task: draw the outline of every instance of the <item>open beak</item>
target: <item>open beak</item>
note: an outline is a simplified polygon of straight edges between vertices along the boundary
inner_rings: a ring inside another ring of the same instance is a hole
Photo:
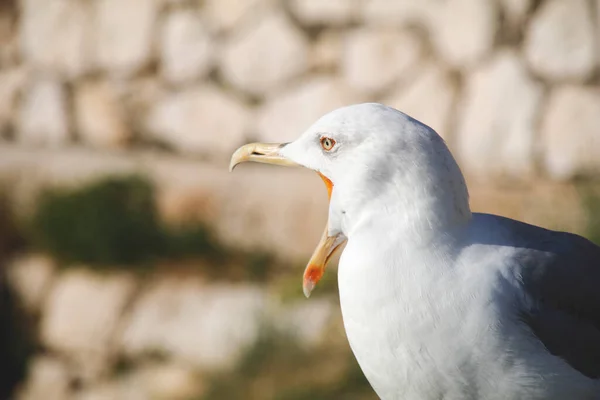
[[[313,253],[305,270],[303,280],[303,291],[306,297],[308,297],[322,276],[329,261],[333,256],[335,252],[345,240],[344,236],[340,234],[329,236],[329,224],[327,223],[322,237]],[[252,143],[243,146],[236,150],[232,156],[229,167],[230,172],[240,163],[249,161],[270,164],[286,166],[301,166],[301,165],[281,155],[280,150],[287,144],[269,143]],[[331,197],[333,187],[333,183],[325,176],[319,173],[327,188],[329,200]]]
[[[303,280],[303,293],[308,298],[318,282],[322,277],[329,261],[343,242],[345,241],[345,237],[340,234],[332,236],[328,235],[328,225],[327,223],[323,234],[309,261],[304,273]]]
[[[288,143],[251,143],[238,148],[232,156],[229,167],[230,173],[238,164],[249,161],[261,163],[288,166],[300,166],[300,165],[284,157],[280,154],[280,150]]]

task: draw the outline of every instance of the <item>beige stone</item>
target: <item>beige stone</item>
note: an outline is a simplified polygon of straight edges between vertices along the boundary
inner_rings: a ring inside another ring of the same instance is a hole
[[[104,178],[108,175],[129,174],[142,172],[138,165],[139,161],[135,154],[120,152],[102,152],[83,146],[69,146],[50,149],[14,143],[0,143],[0,182],[14,205],[12,209],[18,218],[28,219],[37,208],[40,194],[49,187],[64,186],[71,187],[88,183]]]
[[[246,106],[233,96],[225,93],[215,87],[207,86],[193,87],[167,96],[156,104],[148,116],[147,128],[153,137],[162,141],[182,152],[203,154],[212,158],[228,158],[236,147],[243,144],[250,116],[250,111]]]
[[[122,96],[122,100],[130,114],[130,122],[134,127],[137,132],[143,132],[145,129],[145,122],[149,114],[165,97],[168,92],[166,85],[162,81],[151,75],[147,75],[131,81],[126,82],[119,90]]]
[[[594,26],[590,10],[589,3],[585,0],[550,0],[543,3],[531,21],[526,32],[524,49],[526,59],[533,70],[545,78],[551,80],[585,80],[593,73],[598,61],[598,34],[594,32]]]
[[[595,8],[596,12],[596,25],[597,27],[600,26],[600,0],[596,0],[596,2],[593,8]],[[598,46],[596,51],[600,54],[600,39],[597,38],[596,42],[597,46]],[[600,62],[600,59],[597,61]]]
[[[50,146],[55,147],[64,144],[69,138],[69,125],[67,111],[67,100],[64,88],[59,82],[49,79],[37,79],[30,83],[24,94],[21,104],[18,123],[19,139],[20,141],[29,145],[44,146]]]
[[[8,265],[7,274],[10,286],[16,291],[21,303],[29,313],[37,313],[50,287],[56,266],[53,260],[48,256],[40,254],[28,254],[16,258]]]
[[[342,82],[328,76],[320,75],[298,84],[279,96],[269,101],[259,110],[257,118],[257,130],[260,140],[270,142],[285,142],[294,140],[305,130],[320,117],[326,113],[342,106],[357,102],[360,97],[347,88]]]
[[[125,380],[122,378],[110,381],[105,381],[95,384],[85,385],[83,390],[78,391],[76,395],[72,397],[75,400],[148,400],[152,399],[144,388],[139,386],[135,386],[124,381]]]
[[[172,363],[158,364],[139,363],[133,370],[122,373],[110,380],[87,386],[73,397],[77,400],[187,400],[201,397],[205,389],[205,385],[202,379],[191,367],[181,364]]]
[[[204,0],[203,12],[208,20],[215,29],[220,30],[229,30],[243,25],[246,21],[272,7],[274,0]]]
[[[262,321],[261,314],[265,306],[265,295],[259,288],[250,286],[216,285],[203,285],[192,279],[184,280],[161,280],[144,292],[133,307],[121,341],[123,351],[132,356],[157,351],[162,352],[200,368],[211,370],[227,369],[233,367],[243,354],[243,351],[257,339]]]
[[[94,2],[95,10],[95,59],[101,67],[112,74],[121,76],[133,74],[148,65],[152,58],[153,54],[154,31],[158,17],[160,0],[130,0],[126,1],[118,0],[99,0]]]
[[[413,82],[401,87],[390,95],[384,102],[388,105],[394,107],[431,127],[443,137],[449,139],[448,131],[449,131],[453,108],[457,94],[457,86],[448,72],[442,67],[436,64],[430,64],[420,69],[419,75],[415,78]]]
[[[553,90],[542,122],[541,135],[544,168],[553,179],[566,180],[582,175],[595,176],[600,172],[600,89],[596,88],[567,85]]]
[[[145,388],[149,398],[156,400],[187,400],[195,398],[201,398],[206,386],[199,374],[193,370],[191,366],[174,363],[165,363],[167,364],[144,365],[133,373],[126,380],[129,385]]]
[[[370,25],[379,26],[389,26],[396,27],[407,24],[417,24],[423,26],[427,25],[428,21],[439,8],[440,4],[434,0],[421,0],[417,1],[411,0],[360,0],[362,18]]]
[[[461,166],[470,175],[477,179],[508,178],[515,180],[525,180],[532,177],[534,170],[533,160],[534,154],[534,134],[542,93],[542,87],[529,77],[525,68],[516,54],[507,50],[497,54],[492,60],[473,73],[468,79],[464,96],[461,102],[459,126],[455,143]]]
[[[480,212],[496,214],[515,219],[549,229],[561,230],[581,234],[585,234],[589,218],[582,207],[580,191],[575,185],[540,180],[534,185],[497,185],[494,181],[482,182],[468,182],[471,202],[471,207],[474,212]]]
[[[82,269],[65,272],[58,278],[43,307],[40,334],[42,342],[50,348],[63,353],[79,367],[77,373],[85,379],[90,379],[105,372],[112,355],[112,342],[124,308],[133,292],[134,282],[130,276],[119,274],[103,276]]]
[[[481,60],[490,53],[493,47],[495,35],[498,28],[499,19],[496,13],[496,6],[492,1],[469,0],[449,0],[440,4],[438,9],[428,21],[430,35],[437,51],[447,63],[454,67],[461,68],[472,66]]]
[[[309,61],[310,68],[317,70],[334,70],[340,62],[342,54],[343,42],[342,35],[337,31],[326,31],[321,33],[311,48]]]
[[[393,84],[401,80],[405,81],[411,78],[416,71],[422,55],[422,45],[418,38],[411,33],[399,32],[388,30],[372,30],[364,28],[360,28],[347,35],[344,45],[342,60],[342,74],[345,80],[352,88],[368,93],[378,93],[385,90],[389,90]]]
[[[273,323],[281,330],[285,333],[292,336],[301,344],[308,347],[316,346],[326,338],[324,336],[334,319],[334,306],[330,299],[312,299],[308,302],[303,299],[285,305],[278,310],[273,317]]]
[[[500,0],[500,5],[509,24],[510,29],[518,29],[520,25],[524,23],[527,16],[533,5],[533,0]]]
[[[78,77],[93,68],[91,50],[92,38],[92,11],[89,3],[75,0],[56,0],[52,1],[38,0],[25,0],[20,2],[21,6],[21,13],[19,27],[20,49],[24,59],[29,63],[48,72],[58,73],[70,78]]]
[[[128,126],[124,109],[119,98],[118,88],[108,82],[97,81],[80,84],[75,90],[74,103],[76,132],[83,142],[95,147],[106,148],[116,148],[124,146],[132,135]]]
[[[300,30],[295,27],[283,13],[277,12],[269,12],[259,20],[241,30],[225,42],[220,65],[221,71],[227,82],[244,91],[254,95],[263,95],[274,91],[306,71],[308,64],[308,42]]]
[[[17,400],[37,400],[41,399],[48,400],[67,400],[71,398],[70,388],[71,378],[66,366],[59,359],[49,356],[42,355],[34,358],[29,364],[29,369],[24,387],[19,392],[16,396]]]
[[[19,68],[8,69],[0,72],[0,132],[3,132],[12,128],[13,128],[14,119],[17,112],[17,100],[22,91],[24,85],[28,77],[28,72],[26,68],[18,67]]]
[[[299,20],[308,25],[324,25],[328,26],[346,24],[355,19],[358,9],[358,0],[330,0],[326,1],[318,0],[291,0],[290,7]]]
[[[161,72],[165,79],[176,84],[180,84],[196,80],[205,76],[213,65],[214,57],[214,43],[207,30],[206,24],[195,11],[183,10],[178,10],[170,13],[166,18],[162,27],[160,40]]]
[[[20,39],[17,32],[17,27],[15,23],[16,17],[16,12],[9,11],[0,14],[0,65],[4,65],[4,68],[15,66],[19,60],[19,41]]]
[[[139,155],[119,152],[101,152],[82,146],[73,146],[63,147],[51,150],[18,144],[2,143],[0,147],[0,181],[12,190],[5,192],[19,205],[13,209],[19,216],[26,217],[33,211],[41,189],[52,186],[75,186],[101,179],[109,175],[130,174],[143,172],[140,165]]]

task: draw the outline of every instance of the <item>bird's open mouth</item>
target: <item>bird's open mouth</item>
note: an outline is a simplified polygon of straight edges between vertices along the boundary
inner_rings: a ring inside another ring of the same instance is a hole
[[[306,297],[308,297],[322,276],[329,261],[341,245],[345,240],[344,235],[329,235],[329,223],[327,223],[323,234],[309,261],[304,273],[303,282],[303,290]],[[236,150],[232,156],[229,168],[231,172],[238,164],[249,161],[261,163],[288,166],[303,166],[283,156],[279,151],[288,143],[252,143],[243,146]],[[329,199],[331,199],[334,184],[329,178],[318,172],[324,183],[327,189]]]

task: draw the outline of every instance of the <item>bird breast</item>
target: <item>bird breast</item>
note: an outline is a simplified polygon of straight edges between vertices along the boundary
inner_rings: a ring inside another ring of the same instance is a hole
[[[357,360],[370,383],[381,399],[555,399],[552,393],[564,395],[564,384],[551,377],[563,374],[563,363],[551,354],[527,331],[514,313],[518,292],[509,286],[513,284],[505,279],[506,272],[484,262],[468,262],[472,269],[461,269],[461,263],[441,246],[433,246],[431,251],[419,251],[414,244],[385,247],[382,242],[350,239],[341,257],[338,275],[341,308],[347,337]]]

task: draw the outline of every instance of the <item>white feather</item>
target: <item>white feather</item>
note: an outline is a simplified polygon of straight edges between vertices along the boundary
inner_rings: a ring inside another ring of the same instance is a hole
[[[470,212],[466,185],[462,173],[442,139],[430,128],[393,109],[377,104],[362,104],[337,110],[320,119],[297,140],[284,148],[284,155],[301,164],[321,172],[334,183],[329,215],[330,230],[340,230],[349,239],[338,266],[340,299],[347,337],[361,368],[381,399],[590,399],[599,397],[599,383],[582,375],[561,359],[552,355],[521,321],[518,310],[527,309],[529,301],[516,277],[518,265],[514,263],[514,248],[479,241],[482,232],[487,232],[493,243],[502,243],[508,229],[494,229],[489,219]],[[317,142],[322,135],[330,136],[338,142],[332,153],[323,152]]]

